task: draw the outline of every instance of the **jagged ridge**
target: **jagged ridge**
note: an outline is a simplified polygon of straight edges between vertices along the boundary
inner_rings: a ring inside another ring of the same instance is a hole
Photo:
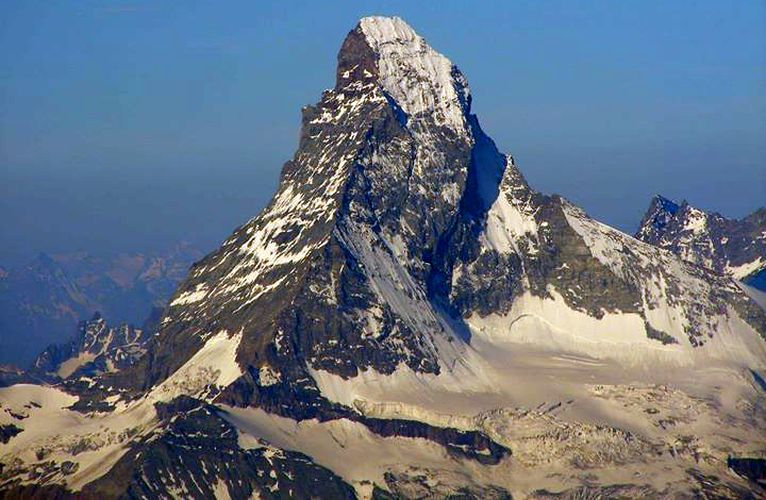
[[[739,220],[726,218],[717,213],[708,213],[691,206],[686,200],[679,204],[658,195],[653,198],[636,234],[636,238],[651,244],[671,251],[686,260],[739,280],[759,282],[763,288],[763,277],[757,277],[766,270],[766,208],[762,208]]]

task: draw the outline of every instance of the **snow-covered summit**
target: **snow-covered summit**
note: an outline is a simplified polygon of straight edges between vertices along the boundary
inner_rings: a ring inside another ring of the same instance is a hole
[[[554,343],[577,344],[570,349],[593,356],[617,356],[615,341],[631,345],[632,364],[649,365],[658,349],[689,364],[708,356],[760,368],[766,358],[761,332],[766,332],[766,318],[733,282],[687,264],[597,222],[558,197],[538,193],[529,186],[514,161],[500,152],[470,112],[467,85],[458,70],[399,18],[364,18],[347,35],[338,54],[337,83],[314,105],[305,107],[299,150],[284,167],[276,196],[263,212],[235,231],[218,250],[196,264],[173,298],[143,366],[133,369],[142,387],[153,387],[187,364],[221,331],[240,339],[235,356],[250,392],[221,395],[238,404],[257,404],[312,419],[322,404],[305,395],[315,390],[315,370],[351,379],[371,369],[388,376],[404,366],[415,373],[437,375],[463,356],[464,342],[482,333],[544,344],[541,331],[555,333]],[[530,318],[531,333],[510,334],[511,327],[520,328]],[[293,391],[295,408],[275,396]],[[582,331],[572,327],[575,322],[562,309],[581,319]],[[581,333],[602,332],[583,344]],[[268,392],[257,392],[265,373]],[[628,330],[630,336],[618,339],[615,333]],[[753,349],[727,347],[754,344]],[[125,386],[135,385],[125,373]]]
[[[397,17],[384,17],[374,16],[361,19],[359,26],[367,42],[378,57],[379,83],[409,117],[414,118],[427,113],[436,119],[437,124],[448,126],[454,130],[463,131],[467,125],[465,115],[469,105],[469,90],[465,78],[449,59],[436,51],[404,21]]]
[[[375,46],[386,43],[407,44],[419,44],[423,39],[403,20],[396,16],[389,17],[385,16],[367,16],[359,20],[359,25],[369,43]]]

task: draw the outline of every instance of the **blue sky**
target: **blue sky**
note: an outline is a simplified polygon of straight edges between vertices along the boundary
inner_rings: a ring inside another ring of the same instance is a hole
[[[210,250],[238,225],[257,213],[273,193],[282,163],[291,157],[297,142],[300,110],[333,84],[335,58],[342,39],[360,17],[371,14],[400,15],[466,73],[474,96],[474,108],[484,127],[504,151],[512,153],[535,188],[563,194],[606,222],[632,232],[654,192],[739,218],[766,202],[766,2],[640,1],[374,2],[55,2],[6,0],[0,4],[0,213],[0,265],[24,261],[38,251],[56,252],[79,250],[104,253],[161,249],[183,239]]]

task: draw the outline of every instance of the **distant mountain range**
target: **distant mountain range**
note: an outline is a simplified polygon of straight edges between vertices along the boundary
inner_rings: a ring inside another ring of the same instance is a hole
[[[79,322],[91,318],[97,311],[116,325],[123,322],[140,325],[150,316],[153,307],[163,307],[178,283],[185,277],[190,265],[202,256],[201,252],[186,244],[181,244],[167,252],[156,254],[131,253],[108,257],[98,257],[85,253],[51,254],[41,253],[26,265],[0,270],[0,363],[10,363],[25,366],[46,346],[68,341],[76,331]]]

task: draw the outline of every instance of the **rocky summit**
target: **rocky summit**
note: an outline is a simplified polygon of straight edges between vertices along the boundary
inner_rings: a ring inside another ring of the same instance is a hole
[[[91,320],[80,322],[76,338],[67,343],[51,345],[37,356],[29,373],[40,378],[67,379],[81,380],[86,377],[91,377],[110,372],[115,372],[130,366],[143,356],[145,352],[146,337],[145,330],[124,323],[118,326],[110,326],[100,314],[96,313]]]
[[[304,107],[300,140],[295,156],[283,166],[277,193],[262,212],[236,230],[218,249],[195,264],[174,294],[140,356],[116,370],[72,374],[56,384],[17,384],[0,390],[0,488],[6,496],[133,498],[443,498],[754,497],[765,494],[755,472],[766,455],[766,313],[733,279],[595,221],[565,198],[539,193],[528,184],[512,157],[499,151],[471,110],[472,96],[463,73],[399,18],[367,17],[348,34],[339,51],[335,85],[315,105]]]
[[[762,208],[739,220],[726,218],[717,213],[708,213],[692,206],[686,200],[680,204],[658,195],[653,198],[636,234],[636,238],[646,242],[671,251],[686,260],[715,271],[749,283],[766,292],[766,208]]]

